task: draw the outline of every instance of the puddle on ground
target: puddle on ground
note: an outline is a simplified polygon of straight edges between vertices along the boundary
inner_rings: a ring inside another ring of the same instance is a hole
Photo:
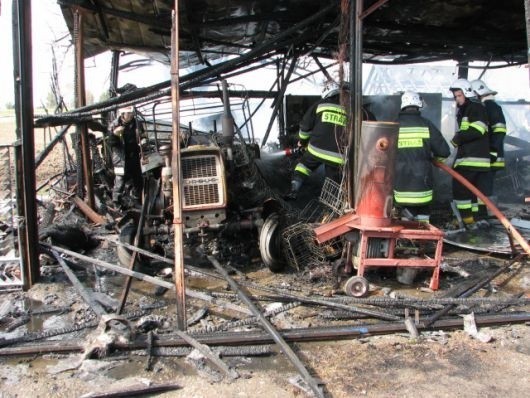
[[[26,325],[26,330],[29,332],[40,332],[43,328],[43,324],[47,317],[49,317],[49,314],[43,314],[41,315],[35,314],[30,317],[30,321]],[[24,313],[32,312],[40,309],[44,307],[44,304],[40,301],[30,299],[30,298],[25,297],[22,302]]]

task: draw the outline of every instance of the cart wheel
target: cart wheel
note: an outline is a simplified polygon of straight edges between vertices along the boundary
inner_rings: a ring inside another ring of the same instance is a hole
[[[366,296],[369,290],[369,285],[368,281],[364,277],[358,276],[353,276],[347,280],[344,286],[344,291],[347,295],[355,297],[362,297]]]
[[[264,264],[273,272],[279,272],[283,270],[286,264],[281,254],[281,233],[280,216],[276,213],[271,213],[266,219],[259,233],[259,250]]]

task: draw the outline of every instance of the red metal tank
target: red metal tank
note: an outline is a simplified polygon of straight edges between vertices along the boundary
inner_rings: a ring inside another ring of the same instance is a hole
[[[358,166],[358,173],[355,183],[355,207],[356,213],[360,218],[359,223],[366,226],[383,227],[390,225],[391,221],[391,212],[393,204],[393,180],[397,140],[399,128],[399,124],[390,122],[378,122],[364,121],[362,125],[357,162]]]

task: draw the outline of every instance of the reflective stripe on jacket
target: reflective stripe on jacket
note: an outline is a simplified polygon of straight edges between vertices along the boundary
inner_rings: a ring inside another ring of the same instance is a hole
[[[457,148],[457,153],[454,165],[455,169],[460,168],[478,171],[488,171],[490,167],[488,120],[485,107],[480,103],[467,99],[464,105],[458,107],[457,120],[459,124],[459,131],[456,133],[451,141]]]
[[[499,170],[505,168],[504,155],[504,140],[507,132],[506,125],[506,121],[501,107],[492,99],[485,99],[483,101],[487,114],[489,122],[489,140],[491,159],[491,166],[492,170]]]
[[[338,95],[328,98],[322,99],[311,106],[304,115],[300,123],[299,139],[304,142],[308,142],[308,150],[312,155],[321,160],[330,163],[340,165],[344,164],[344,158],[340,151],[338,143],[342,142],[344,128],[347,124],[347,113],[343,106],[340,105],[340,100]]]
[[[408,107],[399,113],[398,120],[400,126],[399,131],[394,178],[394,198],[397,205],[422,205],[429,204],[433,198],[433,182],[431,161],[433,157],[445,159],[450,153],[449,146],[439,130],[428,119],[424,118],[416,107]]]

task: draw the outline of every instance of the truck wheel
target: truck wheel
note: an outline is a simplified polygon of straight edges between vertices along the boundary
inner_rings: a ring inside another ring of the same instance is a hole
[[[130,244],[134,244],[134,238],[136,234],[137,229],[137,225],[134,223],[129,223],[121,229],[119,237],[120,242]],[[119,261],[122,266],[128,268],[131,260],[132,254],[131,250],[128,249],[123,246],[117,245],[117,256]],[[135,268],[139,266],[144,266],[148,264],[147,259],[143,255],[137,254],[135,261]]]
[[[119,237],[119,241],[124,243],[133,244],[134,238],[136,231],[135,225],[131,223],[126,225],[121,229]],[[123,246],[117,245],[117,254],[120,264],[125,267],[129,267],[131,256],[131,251]]]
[[[281,251],[281,237],[280,218],[278,213],[271,213],[266,219],[260,231],[259,238],[259,247],[262,260],[265,265],[273,272],[279,272],[283,270],[286,264]]]

